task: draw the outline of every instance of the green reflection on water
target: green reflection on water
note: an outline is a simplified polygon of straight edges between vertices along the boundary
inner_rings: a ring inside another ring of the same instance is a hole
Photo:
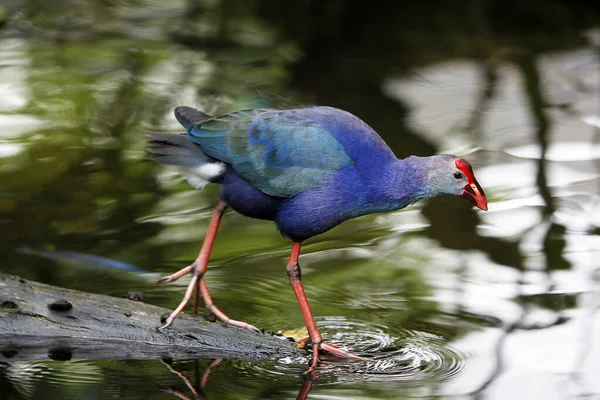
[[[152,273],[171,273],[195,257],[219,188],[193,193],[175,171],[144,160],[144,130],[181,130],[170,114],[173,106],[188,103],[213,114],[254,107],[286,107],[316,103],[336,106],[356,113],[379,132],[399,156],[429,154],[450,148],[469,153],[479,167],[522,165],[504,149],[535,141],[544,154],[549,141],[566,139],[551,128],[572,123],[564,104],[552,104],[551,83],[537,76],[546,72],[543,53],[572,50],[587,44],[581,32],[599,22],[597,10],[560,2],[526,1],[516,6],[500,1],[409,5],[394,1],[375,7],[365,3],[237,1],[155,3],[90,1],[12,3],[0,7],[0,86],[6,97],[0,100],[0,155],[0,183],[1,272],[58,285],[119,296],[130,290],[145,290],[146,301],[174,308],[183,292],[183,284],[155,287]],[[552,183],[552,165],[542,157],[530,161],[533,180],[524,187],[505,186],[502,174],[493,174],[485,187],[491,201],[492,216],[478,214],[459,199],[442,198],[422,205],[422,214],[411,210],[349,221],[306,244],[302,260],[306,289],[326,334],[334,337],[348,322],[373,335],[373,346],[386,342],[390,351],[421,345],[422,374],[408,374],[382,381],[333,369],[323,374],[311,393],[334,398],[414,398],[475,392],[489,383],[476,369],[486,370],[493,381],[502,370],[487,347],[503,353],[500,337],[565,325],[581,310],[581,285],[560,283],[581,279],[594,288],[587,261],[576,254],[593,254],[598,221],[597,216],[580,232],[567,221],[555,221],[557,209],[582,219],[598,194],[592,185],[599,174],[598,157],[587,160],[596,166],[562,162],[571,179],[582,171],[593,177],[584,182]],[[290,244],[277,234],[272,224],[228,213],[223,222],[207,278],[218,306],[269,331],[299,328],[303,323],[283,269]],[[185,385],[158,362],[57,362],[16,363],[0,371],[0,392],[12,398],[173,398],[159,388]],[[298,363],[228,361],[214,368],[206,390],[207,398],[294,398],[301,385],[296,375],[304,367]],[[431,104],[415,102],[418,96],[381,90],[384,82],[401,76],[418,83],[420,74],[432,86],[449,84],[452,98],[453,114],[463,103],[473,105],[461,124],[430,109],[432,119],[443,121],[431,130],[413,116]],[[24,246],[31,249],[68,250],[124,261],[145,270],[147,274],[128,273],[108,266],[86,265],[16,251]],[[449,72],[437,82],[426,77],[427,68],[466,58],[478,67],[479,74],[452,88],[458,78]],[[507,226],[494,219],[493,212],[513,199],[518,203],[495,213],[507,220],[532,220],[518,234],[506,235]],[[556,96],[577,112],[585,113],[596,88],[573,97]],[[511,75],[522,79],[517,98],[498,106]],[[516,127],[508,133],[498,121],[485,124],[508,109]],[[425,356],[444,351],[443,366],[431,372]],[[489,347],[471,345],[477,335],[487,335]],[[182,361],[178,366],[193,377],[194,363]],[[516,118],[518,106],[523,105],[531,120]],[[463,94],[475,85],[474,103]],[[539,193],[542,201],[531,203],[528,194]],[[572,243],[583,236],[588,244],[580,247]],[[590,137],[576,139],[591,145]],[[200,360],[199,372],[209,363]],[[557,278],[552,271],[566,272]],[[460,366],[451,374],[453,362]]]

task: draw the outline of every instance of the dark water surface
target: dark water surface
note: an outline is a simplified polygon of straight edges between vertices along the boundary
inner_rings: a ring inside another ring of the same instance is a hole
[[[176,104],[194,105],[212,115],[250,107],[287,107],[314,104],[337,106],[357,114],[379,132],[399,157],[443,153],[463,155],[471,160],[490,203],[488,213],[478,212],[460,198],[439,198],[393,213],[368,216],[351,221],[306,242],[301,259],[305,287],[326,339],[371,357],[367,362],[325,363],[308,399],[600,399],[600,15],[598,7],[563,1],[365,2],[321,1],[173,1],[10,1],[0,2],[0,272],[79,290],[118,296],[131,290],[143,290],[148,303],[175,308],[188,281],[155,287],[155,280],[188,264],[196,255],[219,189],[215,185],[193,192],[177,171],[145,160],[144,130],[181,131],[171,112]],[[271,331],[299,329],[304,325],[284,270],[290,245],[269,222],[251,220],[231,212],[225,215],[206,278],[216,303],[230,315]],[[73,361],[0,363],[0,399],[166,399],[193,395],[183,380],[160,361]],[[204,389],[206,399],[295,399],[304,384],[299,377],[309,358],[256,362],[229,360],[213,367]],[[173,366],[194,381],[211,361],[174,360]]]

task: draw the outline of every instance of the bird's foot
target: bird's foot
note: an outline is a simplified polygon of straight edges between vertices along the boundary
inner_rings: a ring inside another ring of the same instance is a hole
[[[157,283],[158,284],[165,282],[173,282],[177,280],[188,273],[192,273],[192,277],[185,293],[184,297],[176,309],[168,315],[163,326],[157,329],[162,330],[170,326],[178,315],[182,312],[192,296],[198,285],[200,280],[202,280],[203,273],[196,266],[196,261],[190,265],[180,270],[173,274],[161,278]],[[197,303],[193,310],[194,315],[197,311]]]
[[[320,361],[319,352],[323,351],[334,356],[338,358],[346,359],[359,360],[363,360],[364,358],[351,353],[349,351],[345,350],[338,346],[322,341],[317,343],[313,343],[313,354],[311,363],[309,367],[305,372],[305,374],[313,373],[317,367]],[[297,347],[304,348],[311,338],[305,338],[297,341]]]
[[[254,331],[262,334],[264,331],[248,323],[241,321],[235,320],[230,318],[218,308],[211,302],[207,302],[206,305],[207,309],[212,313],[220,320],[224,323],[228,325],[234,326],[252,331]],[[201,289],[206,286],[203,280],[201,283]],[[204,290],[202,290],[203,294],[204,296]]]
[[[204,271],[198,267],[198,260],[192,264],[182,269],[171,275],[165,276],[158,281],[159,284],[165,282],[172,282],[177,280],[188,273],[192,273],[192,277],[182,300],[178,306],[166,319],[163,326],[158,329],[161,330],[170,326],[176,318],[183,310],[191,298],[195,291],[199,291],[202,295],[206,308],[225,324],[263,333],[263,331],[252,325],[242,321],[238,321],[230,318],[217,307],[213,304],[212,299],[204,278]],[[192,314],[196,314],[198,307],[198,295],[197,293]]]

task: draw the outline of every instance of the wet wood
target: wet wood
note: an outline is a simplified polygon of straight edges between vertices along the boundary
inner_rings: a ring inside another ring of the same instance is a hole
[[[233,358],[252,360],[281,358],[288,356],[303,356],[303,352],[287,339],[258,333],[207,321],[188,315],[182,315],[167,329],[159,331],[160,320],[169,310],[137,301],[81,292],[28,281],[0,274],[0,362],[48,359],[157,359],[164,358],[183,359],[200,358],[204,359]]]

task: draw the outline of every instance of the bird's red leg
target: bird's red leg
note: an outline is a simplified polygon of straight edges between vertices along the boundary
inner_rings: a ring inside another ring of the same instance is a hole
[[[171,361],[162,360],[162,363],[167,367],[169,371],[180,377],[192,393],[194,400],[207,400],[204,391],[207,384],[212,368],[213,368],[223,361],[223,359],[215,359],[206,367],[201,377],[199,375],[197,360],[195,362],[195,373],[197,380],[196,384],[193,384],[189,378],[185,374],[174,367],[171,363]],[[193,399],[186,395],[181,391],[174,388],[165,388],[164,391],[174,395],[183,400],[191,400]]]
[[[192,311],[192,315],[196,315],[198,311],[199,306],[200,286],[200,282],[204,280],[205,279],[201,279],[196,282],[196,287],[194,291],[194,301]]]
[[[223,361],[223,359],[215,359],[206,367],[201,377],[200,382],[200,387],[203,391],[204,390],[208,381],[209,376],[211,372],[211,370]]]
[[[324,343],[313,316],[301,280],[301,272],[298,260],[301,246],[301,242],[293,242],[290,257],[286,268],[290,283],[293,289],[303,315],[308,332],[313,345],[313,356],[311,364],[306,373],[313,371],[319,362],[319,349],[325,350],[339,357],[346,358],[360,359],[361,358],[341,349],[336,346]]]
[[[306,400],[312,388],[314,381],[318,378],[314,377],[315,378],[311,377],[305,381],[302,386],[297,396],[296,400]],[[314,370],[313,374],[317,372],[315,371]]]
[[[236,326],[260,332],[259,329],[249,324],[231,319],[217,308],[213,303],[205,281],[203,276],[207,269],[210,255],[222,216],[227,208],[227,204],[223,200],[219,200],[212,214],[208,229],[200,251],[195,261],[190,265],[173,274],[160,279],[158,283],[167,282],[172,282],[191,272],[192,276],[189,284],[183,299],[179,305],[167,318],[164,325],[159,329],[167,328],[182,311],[191,298],[195,290],[201,292],[207,308],[225,323]],[[194,306],[194,312],[197,311],[197,294]]]
[[[193,398],[195,399],[206,398],[201,396],[199,392],[186,375],[171,365],[171,361],[167,362],[162,359],[162,363],[167,367],[169,371],[180,377],[193,394]],[[190,397],[186,396],[183,392],[177,389],[171,388],[164,389],[164,391],[174,395],[184,400],[191,400]],[[205,388],[201,387],[200,389],[202,390]]]

